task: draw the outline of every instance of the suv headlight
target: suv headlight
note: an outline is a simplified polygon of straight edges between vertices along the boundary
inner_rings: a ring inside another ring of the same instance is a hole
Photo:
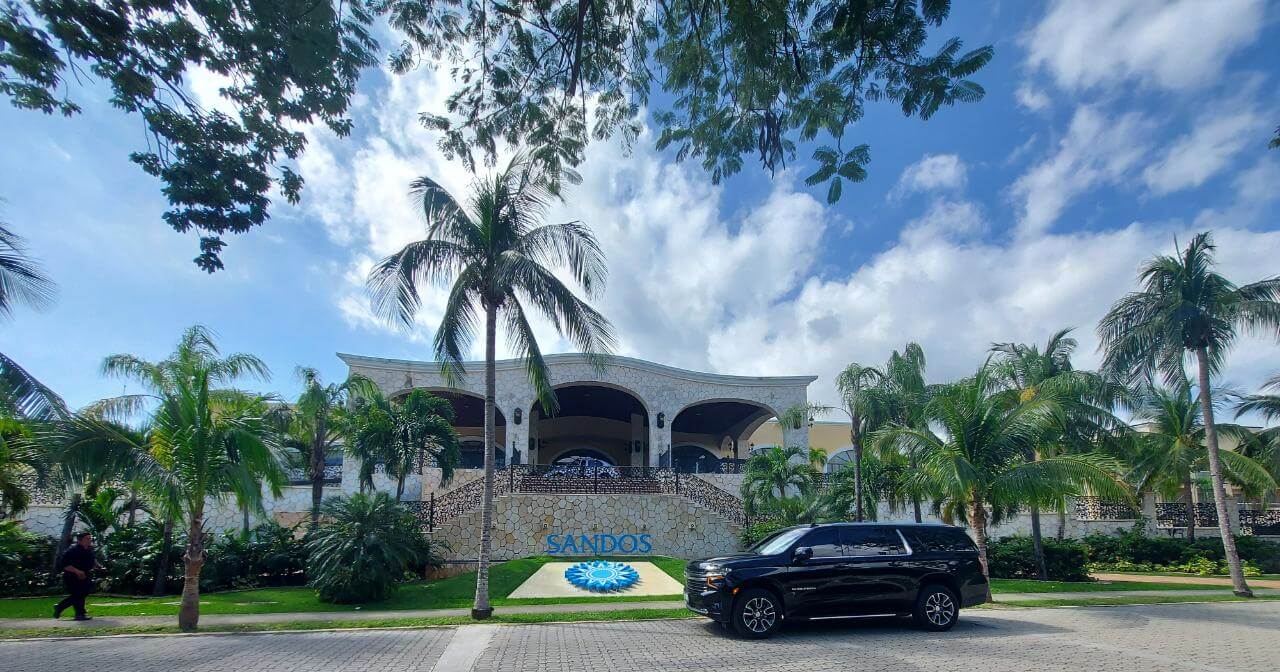
[[[719,589],[723,587],[726,579],[731,570],[727,569],[716,568],[708,571],[705,577],[705,582],[708,588]]]

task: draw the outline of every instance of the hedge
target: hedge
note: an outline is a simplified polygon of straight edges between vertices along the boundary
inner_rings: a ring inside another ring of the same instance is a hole
[[[1012,536],[999,539],[988,544],[988,563],[990,575],[994,578],[1023,579],[1039,579],[1032,538],[1022,536]],[[1091,580],[1088,574],[1086,549],[1082,543],[1074,540],[1058,540],[1044,537],[1043,543],[1049,580],[1078,582]]]

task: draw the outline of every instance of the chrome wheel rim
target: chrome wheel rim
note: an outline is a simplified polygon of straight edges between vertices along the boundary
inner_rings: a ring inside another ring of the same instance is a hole
[[[776,621],[777,616],[774,606],[770,600],[758,596],[748,601],[744,607],[742,617],[745,626],[754,633],[763,633],[772,628]]]
[[[949,625],[955,618],[955,605],[952,599],[946,593],[936,592],[927,597],[924,607],[925,615],[932,624],[940,627]]]

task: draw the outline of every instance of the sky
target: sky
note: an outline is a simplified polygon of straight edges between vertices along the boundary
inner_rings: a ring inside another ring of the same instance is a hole
[[[1265,147],[1280,119],[1280,3],[1255,0],[1072,1],[957,3],[934,42],[957,35],[971,47],[992,44],[996,58],[975,77],[986,89],[984,101],[943,109],[928,121],[905,117],[889,103],[873,103],[845,142],[871,144],[870,176],[828,207],[824,187],[805,187],[812,147],[801,146],[797,160],[773,177],[749,161],[742,173],[715,186],[699,166],[655,149],[652,124],[630,149],[617,142],[595,142],[580,170],[585,179],[549,210],[548,221],[580,220],[591,226],[607,254],[611,280],[595,304],[617,327],[618,353],[691,369],[746,375],[817,375],[810,399],[834,403],[834,376],[848,363],[879,364],[910,340],[925,347],[930,381],[942,382],[975,372],[993,342],[1043,343],[1057,329],[1075,327],[1077,368],[1098,365],[1096,323],[1112,303],[1134,287],[1140,263],[1207,229],[1216,237],[1220,272],[1239,284],[1280,274],[1280,151]],[[363,281],[372,262],[425,234],[407,196],[409,181],[426,174],[463,197],[472,177],[437,150],[437,138],[416,123],[420,111],[440,111],[449,86],[447,71],[425,67],[403,77],[371,69],[351,110],[356,129],[349,139],[308,128],[309,146],[298,165],[307,185],[297,207],[277,198],[267,225],[228,240],[225,271],[207,276],[190,261],[197,251],[195,238],[174,233],[159,219],[166,207],[157,182],[126,160],[145,140],[141,121],[111,108],[92,81],[71,90],[85,112],[71,120],[0,106],[0,216],[21,235],[59,285],[57,304],[42,312],[23,310],[0,328],[0,348],[77,406],[131,389],[98,373],[102,357],[122,351],[157,360],[170,351],[184,327],[199,323],[215,331],[225,352],[253,352],[269,364],[274,378],[255,387],[290,397],[298,393],[297,365],[316,366],[329,381],[346,377],[337,352],[427,360],[444,293],[431,291],[414,330],[389,325],[371,312]],[[1272,340],[1250,336],[1232,351],[1221,382],[1250,391],[1280,369],[1280,347]],[[219,105],[216,77],[194,72],[190,88],[209,106]],[[535,325],[545,352],[571,349],[546,322]]]

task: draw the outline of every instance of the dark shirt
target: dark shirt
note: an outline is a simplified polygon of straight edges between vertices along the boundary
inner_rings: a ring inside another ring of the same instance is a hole
[[[65,571],[66,567],[71,566],[79,569],[87,574],[93,569],[96,563],[95,556],[93,551],[77,544],[73,544],[64,553],[58,567],[64,568],[64,574],[69,577],[74,577],[74,575]]]

